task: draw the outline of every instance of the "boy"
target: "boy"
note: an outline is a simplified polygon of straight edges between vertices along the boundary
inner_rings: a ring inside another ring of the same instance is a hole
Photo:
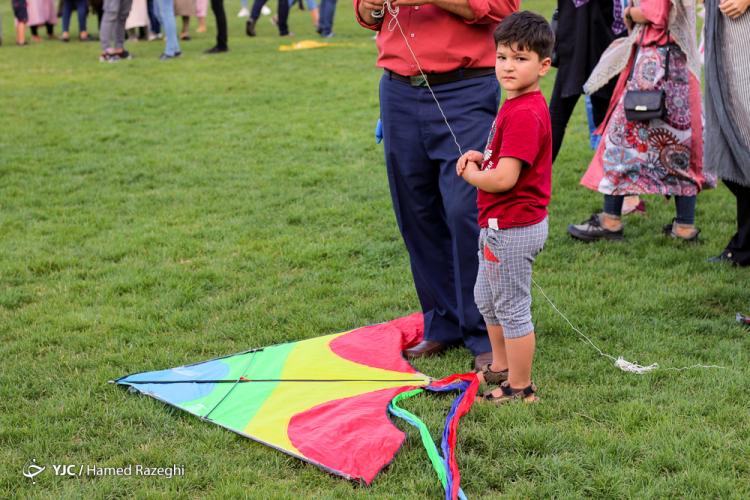
[[[12,7],[15,19],[16,19],[16,44],[22,46],[27,44],[25,37],[26,24],[28,21],[28,13],[26,0],[11,0]]]
[[[537,402],[536,389],[530,378],[535,345],[534,328],[531,319],[531,281],[532,263],[544,244],[548,234],[547,211],[551,190],[551,123],[547,104],[539,89],[539,81],[550,69],[554,35],[547,21],[539,15],[526,11],[513,14],[502,21],[494,32],[497,54],[495,69],[497,78],[507,97],[494,122],[484,154],[470,150],[457,161],[457,174],[478,189],[477,202],[479,213],[480,237],[479,270],[474,292],[477,305],[486,322],[492,348],[492,362],[483,367],[478,376],[487,384],[500,384],[499,388],[484,394],[481,400],[499,404],[514,401]]]

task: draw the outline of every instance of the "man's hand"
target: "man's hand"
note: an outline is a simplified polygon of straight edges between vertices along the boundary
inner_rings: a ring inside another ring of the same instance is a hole
[[[479,171],[482,161],[483,163],[484,155],[478,151],[470,150],[462,155],[457,161],[456,170],[457,175],[463,177],[469,171]]]
[[[726,16],[734,20],[744,14],[750,5],[750,0],[723,0],[719,5],[719,10]]]
[[[384,10],[386,8],[383,0],[360,0],[358,7],[358,13],[364,22],[370,25],[377,25],[383,18],[376,18],[372,16],[372,12]]]

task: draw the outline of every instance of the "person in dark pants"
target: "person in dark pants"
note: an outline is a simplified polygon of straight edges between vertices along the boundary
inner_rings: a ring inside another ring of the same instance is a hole
[[[499,21],[519,8],[517,0],[488,0],[477,13],[468,0],[456,1],[442,8],[428,3],[419,5],[403,4],[400,11],[409,10],[408,38],[427,77],[422,76],[399,31],[385,29],[393,19],[388,11],[382,18],[372,14],[383,9],[382,0],[355,0],[357,21],[366,28],[377,31],[378,65],[385,70],[380,83],[380,98],[386,167],[396,220],[410,258],[413,279],[424,317],[424,341],[404,352],[408,358],[436,355],[453,345],[464,345],[474,354],[474,366],[478,368],[492,361],[491,349],[485,325],[474,300],[474,287],[478,268],[477,243],[479,234],[477,222],[476,189],[455,175],[455,166],[460,154],[457,142],[464,150],[483,149],[499,104],[499,86],[494,74],[496,51],[492,34]],[[445,113],[444,119],[427,86],[428,82]],[[456,134],[455,139],[446,124],[446,119]]]
[[[558,11],[559,15],[555,46],[558,69],[549,105],[552,124],[552,153],[554,162],[562,144],[568,122],[583,91],[583,85],[605,50],[616,37],[625,34],[625,27],[621,21],[613,28],[615,20],[614,3],[621,0],[576,0],[558,0]],[[594,122],[598,127],[604,120],[617,79],[613,79],[609,84],[591,95]]]
[[[224,6],[224,0],[211,0],[211,8],[216,20],[217,29],[216,44],[215,46],[205,51],[208,54],[215,54],[229,51],[228,46],[227,21]]]
[[[706,168],[722,180],[736,198],[736,217],[737,231],[720,254],[709,259],[712,263],[726,263],[738,266],[750,266],[750,67],[747,63],[747,48],[750,43],[750,10],[747,2],[740,0],[706,0],[705,96],[705,120],[704,151]]]
[[[82,41],[88,41],[87,23],[88,7],[88,0],[63,0],[62,23],[62,31],[61,40],[64,42],[68,42],[70,38],[69,31],[70,21],[73,11],[76,10],[77,14],[79,30],[79,39]]]
[[[317,32],[324,38],[329,38],[334,36],[333,29],[333,23],[337,4],[337,0],[321,0],[320,7],[320,12]]]
[[[293,35],[289,30],[288,24],[289,6],[288,0],[278,0],[277,15],[275,19],[279,32],[279,36],[289,36]],[[250,16],[246,24],[246,35],[252,37],[256,36],[255,26],[261,15],[261,10],[268,0],[254,0]]]

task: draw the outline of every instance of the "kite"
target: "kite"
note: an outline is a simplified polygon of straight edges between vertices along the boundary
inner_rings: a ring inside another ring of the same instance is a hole
[[[370,484],[379,472],[391,462],[405,439],[405,434],[391,423],[388,413],[403,419],[418,428],[429,457],[448,499],[464,498],[455,454],[458,422],[469,410],[475,399],[479,383],[475,373],[457,374],[436,381],[417,371],[402,357],[403,350],[422,341],[423,317],[418,313],[406,317],[341,333],[251,350],[211,360],[170,369],[128,375],[112,382],[149,396],[256,441],[308,462],[336,475]],[[439,452],[426,427],[416,416],[398,406],[398,402],[425,391],[440,392],[459,391],[448,414]]]

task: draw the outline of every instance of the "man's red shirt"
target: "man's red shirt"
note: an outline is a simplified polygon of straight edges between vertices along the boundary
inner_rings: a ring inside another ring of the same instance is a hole
[[[422,68],[425,73],[445,73],[461,68],[494,68],[496,51],[493,36],[493,32],[499,22],[519,8],[520,0],[468,0],[470,7],[475,14],[474,20],[466,20],[431,4],[411,7],[401,7],[397,18]],[[392,32],[388,28],[392,18],[387,11],[381,23],[374,25],[367,25],[360,17],[357,9],[360,0],[354,0],[354,7],[358,22],[366,28],[379,31],[377,38],[378,55],[377,66],[405,76],[412,76],[420,74],[418,68],[402,37],[401,33],[394,23]]]

